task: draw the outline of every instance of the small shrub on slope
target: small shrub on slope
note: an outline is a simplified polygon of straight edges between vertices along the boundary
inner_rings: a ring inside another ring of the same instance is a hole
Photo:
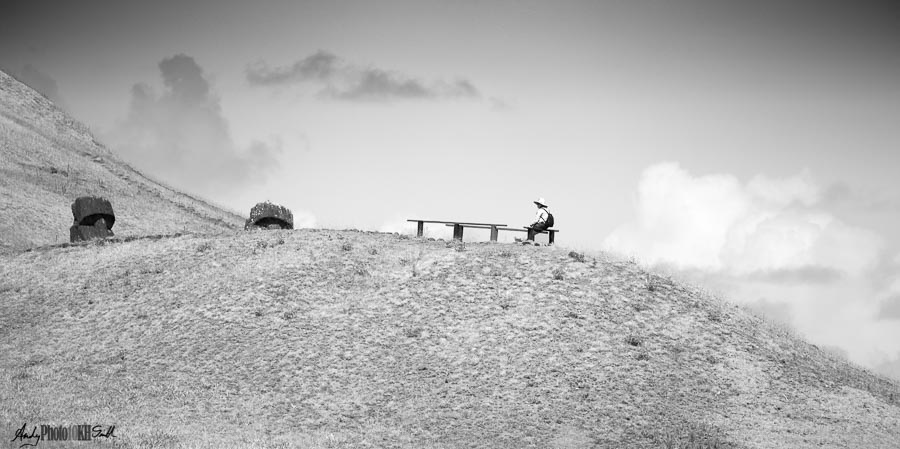
[[[644,340],[640,337],[635,335],[630,335],[626,337],[625,342],[630,345],[633,346],[637,347],[642,345]]]
[[[553,274],[553,279],[558,280],[564,280],[565,274],[565,272],[562,267],[558,267],[553,271],[552,276]]]

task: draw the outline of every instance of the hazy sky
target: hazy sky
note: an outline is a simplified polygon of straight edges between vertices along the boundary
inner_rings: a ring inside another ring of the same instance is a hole
[[[159,178],[244,213],[256,202],[268,199],[292,207],[302,225],[399,231],[411,217],[525,224],[533,217],[533,198],[545,196],[561,230],[558,243],[576,248],[613,250],[681,273],[740,303],[749,304],[788,321],[815,342],[842,348],[856,361],[872,366],[900,355],[900,133],[900,4],[894,1],[540,1],[387,1],[151,2],[103,1],[51,2],[7,2],[0,20],[0,66],[57,100],[125,158]]]

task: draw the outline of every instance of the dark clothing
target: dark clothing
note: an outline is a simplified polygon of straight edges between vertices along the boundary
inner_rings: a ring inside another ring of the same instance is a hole
[[[531,227],[536,233],[544,231],[549,228],[549,227],[546,222],[540,222],[542,223],[537,223],[532,225]]]
[[[548,229],[549,227],[546,222],[539,222],[541,223],[536,223],[531,226],[528,232],[527,240],[533,241],[535,235]]]

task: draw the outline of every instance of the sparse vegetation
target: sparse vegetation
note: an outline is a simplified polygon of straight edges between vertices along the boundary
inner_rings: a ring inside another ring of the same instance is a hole
[[[554,280],[556,280],[560,281],[565,279],[565,271],[563,267],[557,267],[553,269],[552,275]]]
[[[569,257],[578,262],[585,262],[585,256],[583,253],[579,253],[574,251],[570,251],[568,255]]]
[[[355,267],[354,271],[357,276],[370,276],[370,273],[367,266],[363,264],[360,264]]]
[[[424,246],[419,246],[418,251],[416,257],[412,262],[412,276],[416,278],[419,274],[419,265],[424,255]]]
[[[445,246],[447,248],[451,248],[458,252],[463,252],[466,250],[466,246],[464,242],[460,240],[454,239],[446,241]]]
[[[655,292],[658,288],[657,282],[655,280],[651,273],[647,272],[649,273],[645,273],[645,289],[651,292]]]
[[[900,421],[899,385],[856,368],[747,313],[690,289],[674,288],[663,297],[645,290],[646,275],[632,266],[599,260],[596,268],[576,262],[563,250],[469,244],[463,254],[445,244],[351,231],[299,230],[235,234],[212,238],[193,235],[155,239],[111,240],[104,245],[73,245],[1,257],[0,327],[10,347],[41,347],[40,354],[16,350],[0,360],[0,397],[21,399],[0,402],[0,417],[46,416],[48,421],[103,410],[121,428],[121,447],[433,447],[629,447],[724,448],[853,446],[862,441],[874,448],[896,436],[879,423]],[[273,429],[266,439],[248,439],[246,429]],[[181,428],[167,417],[181,414],[197,427]],[[98,325],[97,316],[115,317],[106,327]],[[338,250],[345,242],[362,251]],[[207,428],[225,429],[210,438]],[[459,433],[460,427],[485,431]],[[267,248],[254,254],[259,241]]]
[[[631,303],[633,309],[638,312],[642,312],[648,310],[650,310],[650,306],[645,302],[641,300],[636,300]]]
[[[636,335],[629,335],[625,338],[625,342],[630,345],[635,347],[644,345],[643,344],[643,339],[640,337]]]
[[[655,435],[654,440],[661,448],[670,449],[739,449],[743,447],[729,441],[723,432],[715,427],[705,423],[690,422],[684,421],[673,428],[667,429]]]

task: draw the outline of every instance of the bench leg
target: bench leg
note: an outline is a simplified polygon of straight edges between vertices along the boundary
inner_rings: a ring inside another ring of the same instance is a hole
[[[422,237],[424,232],[424,224],[422,221],[418,221],[417,224],[417,237]]]
[[[490,235],[490,241],[495,242],[498,240],[498,230],[496,226],[491,226]]]
[[[549,245],[553,245],[554,243],[554,241],[555,231],[548,231],[549,235]]]
[[[458,224],[454,224],[454,232],[453,237],[454,239],[462,241],[463,239],[463,228],[462,226]]]

